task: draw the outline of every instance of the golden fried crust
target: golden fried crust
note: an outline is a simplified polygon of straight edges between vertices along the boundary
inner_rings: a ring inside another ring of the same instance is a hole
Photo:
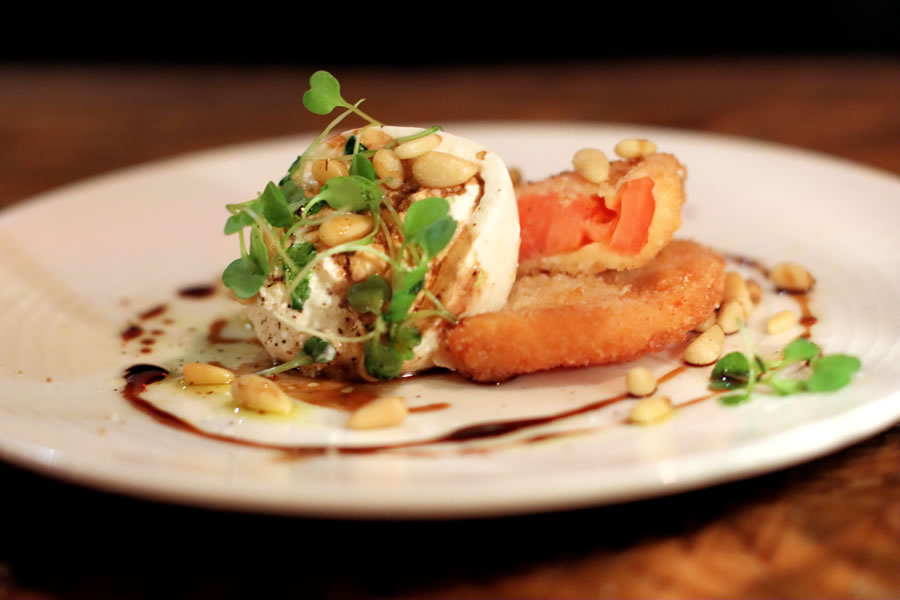
[[[724,282],[724,261],[717,253],[691,241],[675,241],[662,250],[655,259],[642,268],[626,271],[607,271],[597,275],[540,274],[521,278],[516,282],[507,305],[501,311],[468,317],[448,332],[448,344],[457,370],[476,381],[501,381],[517,375],[560,367],[576,367],[628,361],[659,350],[682,340],[715,309],[721,300]]]
[[[573,252],[569,253],[531,258],[520,262],[518,269],[519,277],[542,272],[575,274],[584,273],[597,273],[609,269],[619,270],[636,268],[648,263],[670,242],[674,233],[681,225],[681,207],[685,199],[684,188],[685,168],[674,156],[667,154],[653,154],[641,158],[611,163],[609,179],[601,184],[591,183],[576,173],[566,172],[538,182],[516,186],[517,195],[554,192],[560,194],[562,201],[579,196],[597,196],[613,199],[624,182],[649,177],[654,181],[653,193],[655,204],[654,214],[649,228],[647,244],[636,254],[622,254],[611,249],[603,242],[590,243]]]

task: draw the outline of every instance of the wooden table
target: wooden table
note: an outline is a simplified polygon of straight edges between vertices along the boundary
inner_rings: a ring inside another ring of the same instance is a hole
[[[67,485],[0,463],[0,598],[174,598],[301,595],[312,598],[365,597],[900,597],[900,426],[871,439],[823,459],[770,475],[667,498],[563,513],[458,522],[348,522],[223,513],[151,503]],[[338,70],[348,97],[369,96],[369,108],[386,121],[435,122],[487,119],[573,120],[640,123],[725,133],[778,142],[833,154],[900,174],[900,61],[867,58],[838,60],[678,60],[529,66]],[[23,67],[0,66],[0,206],[13,204],[42,191],[109,170],[188,151],[317,129],[322,121],[302,111],[299,100],[312,67]]]

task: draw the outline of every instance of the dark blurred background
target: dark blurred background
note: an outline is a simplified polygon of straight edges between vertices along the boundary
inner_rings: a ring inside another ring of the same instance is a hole
[[[16,3],[4,8],[0,53],[0,209],[68,183],[117,169],[197,150],[322,129],[323,119],[302,109],[300,99],[310,73],[320,67],[334,71],[351,98],[368,97],[371,112],[386,122],[405,123],[480,120],[562,120],[643,124],[755,138],[835,155],[900,174],[900,1],[657,3],[648,2],[503,4],[447,3],[441,5],[297,3],[276,9],[259,4],[206,5],[118,4],[101,10],[81,4]],[[670,529],[683,522],[698,530],[731,523],[730,513],[743,503],[766,505],[771,495],[791,507],[790,523],[776,510],[770,521],[811,546],[845,537],[840,519],[829,519],[818,490],[803,504],[793,505],[787,482],[807,478],[832,491],[829,507],[853,526],[889,509],[893,478],[872,493],[854,481],[882,481],[864,469],[849,471],[842,466],[869,451],[896,463],[898,433],[808,467],[682,497],[632,505],[569,514],[470,523],[350,524],[232,515],[149,503],[70,486],[0,462],[1,509],[13,517],[0,530],[0,597],[17,586],[52,590],[67,598],[143,598],[170,581],[161,575],[190,569],[198,582],[172,597],[227,597],[227,587],[253,568],[230,569],[234,555],[296,539],[300,554],[282,554],[276,566],[305,572],[288,583],[313,585],[311,597],[386,597],[399,590],[445,589],[458,582],[496,580],[546,564],[572,582],[573,597],[597,596],[567,565],[605,566],[605,556],[650,537],[681,539]],[[370,551],[372,542],[399,537],[407,572],[399,580],[382,567],[397,556]],[[855,546],[830,562],[815,563],[809,581],[836,565],[839,572],[869,549]],[[896,554],[873,546],[886,566],[879,573],[896,574]],[[784,597],[786,587],[750,589],[748,597]],[[118,576],[94,574],[98,565],[130,563]],[[527,597],[527,580],[507,586],[510,597]],[[196,555],[220,562],[212,570],[195,569]],[[174,542],[182,555],[158,555],[157,545]],[[842,597],[831,588],[817,588],[808,597]],[[459,556],[452,541],[465,540],[475,551]],[[282,571],[269,569],[262,582],[279,582]],[[760,582],[793,576],[766,570]],[[86,552],[85,540],[98,540],[101,552]],[[343,567],[363,564],[354,582]],[[524,530],[531,541],[519,546],[516,535]],[[355,540],[349,556],[341,540]]]
[[[591,3],[578,8],[574,3],[543,2],[527,7],[524,3],[386,4],[295,3],[276,10],[262,5],[214,5],[203,9],[190,5],[147,4],[98,10],[80,5],[66,7],[16,6],[7,22],[10,32],[0,40],[0,58],[13,62],[218,63],[344,65],[420,65],[528,62],[637,58],[668,56],[748,55],[897,54],[900,50],[900,3],[896,0],[785,2],[623,2]]]

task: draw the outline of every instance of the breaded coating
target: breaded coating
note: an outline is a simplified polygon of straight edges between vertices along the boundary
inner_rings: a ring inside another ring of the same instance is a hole
[[[575,274],[587,272],[596,273],[609,269],[632,269],[646,264],[670,242],[674,233],[681,225],[681,207],[685,199],[684,190],[685,167],[673,156],[668,154],[652,154],[641,158],[615,161],[610,164],[609,178],[604,183],[591,183],[575,172],[567,172],[536,182],[516,186],[522,230],[522,242],[518,272],[519,277],[542,272]],[[625,216],[620,199],[627,183],[634,183],[644,178],[652,180],[652,202],[645,222],[643,217]],[[641,223],[640,239],[636,247],[624,240],[622,235],[638,235],[634,232],[622,232],[637,222]],[[560,238],[570,241],[571,246],[560,242]]]
[[[447,342],[457,370],[476,381],[501,381],[517,375],[560,367],[577,367],[628,361],[662,349],[681,340],[713,311],[721,300],[724,283],[724,262],[721,256],[705,247],[690,241],[674,241],[661,251],[653,261],[641,268],[627,271],[608,271],[595,275],[539,274],[520,278],[515,284],[508,303],[501,311],[466,318],[449,332]]]

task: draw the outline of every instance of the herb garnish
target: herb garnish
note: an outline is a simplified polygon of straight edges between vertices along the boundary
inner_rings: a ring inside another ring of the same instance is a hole
[[[720,402],[727,405],[736,405],[748,401],[752,392],[761,384],[766,386],[774,393],[781,396],[805,392],[828,392],[840,389],[849,384],[854,374],[862,367],[858,358],[844,354],[823,355],[819,346],[804,338],[798,338],[785,347],[781,358],[766,360],[754,350],[745,333],[745,341],[752,359],[742,352],[732,352],[719,359],[712,370],[709,387],[713,390],[739,390],[720,397]]]
[[[424,286],[429,264],[450,242],[457,228],[446,199],[429,196],[410,205],[402,219],[383,191],[370,157],[375,153],[364,146],[357,135],[349,137],[342,152],[349,174],[330,178],[314,195],[308,197],[303,184],[304,166],[319,155],[319,145],[344,118],[354,113],[373,126],[382,125],[358,108],[363,100],[350,104],[341,95],[339,82],[329,72],[319,71],[310,76],[310,88],[303,96],[303,105],[314,114],[325,115],[340,107],[344,109],[290,166],[286,175],[276,184],[270,181],[256,199],[226,207],[231,214],[224,227],[225,235],[238,234],[242,254],[223,271],[223,283],[242,299],[254,297],[269,276],[282,277],[293,309],[302,311],[310,293],[309,279],[316,265],[333,254],[364,252],[388,265],[390,282],[378,274],[348,288],[347,301],[354,311],[375,316],[368,333],[351,338],[321,331],[301,329],[310,336],[296,358],[261,373],[272,374],[334,359],[336,343],[364,343],[366,370],[375,378],[386,379],[400,375],[403,361],[413,358],[413,349],[421,342],[421,333],[414,322],[436,316],[455,323],[456,317]],[[313,244],[294,235],[304,228],[321,225],[331,218],[351,212],[370,215],[375,225],[370,233],[363,238],[318,251]],[[390,147],[434,132],[441,128],[435,127],[393,141]],[[420,297],[428,299],[433,307],[411,311]],[[386,251],[371,247],[378,235]],[[325,205],[333,211],[325,217],[317,216]],[[395,244],[391,229],[403,239]],[[249,248],[243,231],[249,227]]]

